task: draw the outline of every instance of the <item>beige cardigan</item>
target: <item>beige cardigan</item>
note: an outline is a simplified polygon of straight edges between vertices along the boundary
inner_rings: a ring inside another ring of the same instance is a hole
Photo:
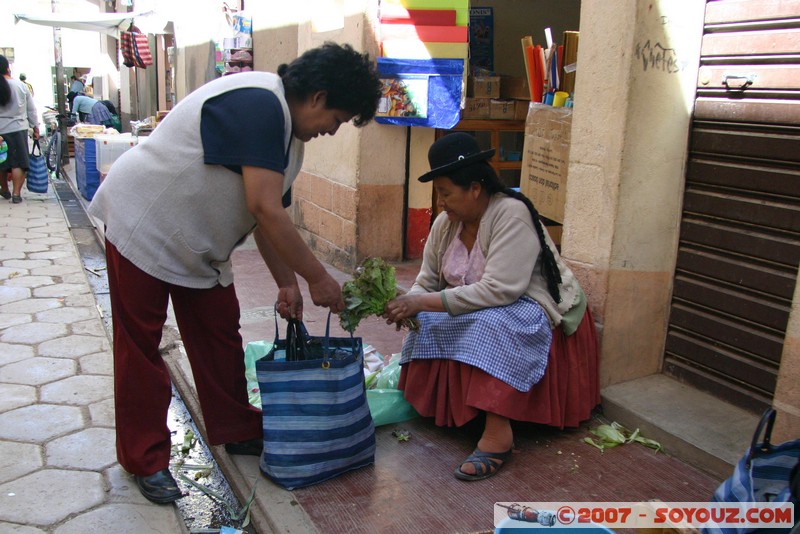
[[[537,301],[548,314],[553,328],[560,324],[565,313],[583,301],[583,295],[579,285],[573,274],[561,259],[555,246],[545,229],[546,239],[556,258],[562,278],[560,289],[561,303],[556,303],[548,291],[546,281],[541,272],[541,248],[529,211],[523,202],[498,192],[492,197],[480,223],[479,238],[481,249],[486,259],[486,264],[483,277],[476,283],[448,289],[441,272],[443,255],[452,240],[456,237],[459,223],[450,221],[444,211],[436,218],[425,246],[421,269],[409,293],[435,292],[440,291],[445,308],[450,315],[458,315],[484,308],[508,305],[525,295]]]

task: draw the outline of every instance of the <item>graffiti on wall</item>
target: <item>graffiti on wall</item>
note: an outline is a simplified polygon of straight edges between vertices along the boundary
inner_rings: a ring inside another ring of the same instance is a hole
[[[635,57],[640,60],[644,71],[653,70],[673,74],[682,71],[686,66],[686,61],[679,59],[677,52],[674,48],[665,48],[659,41],[651,45],[651,40],[647,40],[644,44],[638,43],[635,48]]]

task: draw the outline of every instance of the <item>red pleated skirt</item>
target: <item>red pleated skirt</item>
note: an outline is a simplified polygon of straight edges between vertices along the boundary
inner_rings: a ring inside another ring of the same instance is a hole
[[[560,326],[554,330],[546,371],[542,379],[527,392],[521,392],[475,367],[452,360],[413,360],[402,367],[398,388],[404,391],[404,396],[423,417],[433,417],[438,426],[462,426],[479,415],[483,411],[500,415],[512,420],[544,424],[560,428],[575,427],[590,417],[592,411],[600,402],[598,372],[599,346],[597,333],[591,312],[588,308],[577,330],[570,336],[565,336]]]

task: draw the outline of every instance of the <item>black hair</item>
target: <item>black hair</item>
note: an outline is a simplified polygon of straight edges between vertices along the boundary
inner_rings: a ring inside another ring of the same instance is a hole
[[[381,82],[374,63],[370,60],[369,55],[356,52],[350,45],[327,42],[321,46],[307,51],[287,65],[281,63],[277,72],[282,79],[287,96],[303,99],[319,91],[327,91],[326,108],[347,111],[354,115],[353,122],[354,126],[364,126],[374,117],[381,94]]]
[[[5,77],[5,75],[10,73],[10,67],[8,59],[4,55],[0,55],[0,106],[5,106],[11,99],[12,94],[10,85],[8,81]]]
[[[474,182],[479,183],[487,192],[491,196],[496,193],[501,192],[524,203],[530,213],[540,243],[542,256],[541,271],[547,283],[549,293],[557,303],[561,302],[561,297],[559,287],[562,281],[559,269],[553,253],[545,239],[544,231],[539,214],[531,201],[523,194],[506,186],[502,183],[493,167],[486,161],[481,161],[474,164],[452,172],[447,175],[454,184],[466,190]]]

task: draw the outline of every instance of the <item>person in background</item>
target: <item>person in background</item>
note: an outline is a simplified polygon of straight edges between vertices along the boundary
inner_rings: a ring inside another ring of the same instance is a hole
[[[71,107],[71,112],[75,115],[80,122],[86,122],[88,117],[92,112],[93,108],[98,101],[91,97],[81,94],[79,94],[73,99]]]
[[[81,79],[74,75],[72,75],[69,90],[67,94],[67,98],[71,111],[73,108],[73,101],[76,96],[80,94],[83,94],[85,86],[84,82]]]
[[[10,171],[4,170],[0,170],[0,196],[6,199],[11,198],[11,193],[9,190],[8,183],[10,180]],[[0,135],[0,164],[4,163],[7,159],[8,155],[8,145]]]
[[[482,151],[472,135],[460,131],[438,139],[429,150],[430,171],[418,179],[422,182],[432,181],[441,213],[435,219],[424,248],[422,268],[409,292],[385,304],[385,317],[390,324],[415,315],[420,323],[419,331],[410,331],[403,342],[399,388],[421,416],[432,417],[439,426],[462,426],[479,416],[484,417],[482,434],[475,449],[453,474],[461,480],[474,481],[494,476],[511,457],[513,442],[512,420],[558,426],[576,426],[588,417],[599,401],[597,332],[584,294],[569,268],[564,264],[529,198],[502,184],[488,161],[495,149]]]
[[[28,88],[32,96],[34,96],[34,91],[32,85],[26,81],[27,79],[26,74],[22,72],[19,76],[20,81],[22,81]]]
[[[39,124],[37,111],[31,93],[23,82],[13,79],[11,75],[10,65],[6,56],[0,55],[0,134],[7,145],[7,158],[0,166],[0,175],[5,182],[7,170],[11,170],[12,192],[8,191],[7,183],[0,187],[0,197],[10,200],[15,204],[22,202],[21,191],[29,165],[29,156],[28,133],[29,127],[33,129],[33,139],[39,139]]]
[[[77,115],[80,122],[85,122],[91,124],[103,125],[109,127],[112,125],[112,114],[108,106],[104,101],[100,101],[85,95],[77,95],[73,102],[72,112]]]
[[[100,121],[100,123],[107,127],[111,127],[121,132],[121,123],[115,105],[109,100],[98,100],[105,107],[105,111],[98,108],[93,108],[93,111],[98,111],[95,115],[96,119]]]
[[[82,93],[84,89],[85,85],[82,79],[72,74],[71,78],[71,82],[69,91],[76,94],[78,93]]]
[[[246,385],[242,337],[239,332],[239,312],[230,259],[233,250],[252,233],[268,269],[279,287],[276,306],[281,317],[302,319],[303,302],[297,276],[307,281],[313,303],[338,314],[344,307],[341,288],[302,239],[284,208],[291,202],[287,194],[301,167],[305,143],[323,135],[334,135],[345,122],[362,127],[374,117],[380,95],[380,79],[372,60],[347,45],[326,43],[279,67],[277,73],[249,72],[218,78],[198,88],[177,104],[151,134],[147,142],[136,145],[117,159],[89,205],[89,212],[104,223],[113,330],[117,456],[122,467],[133,474],[143,495],[154,503],[169,503],[183,496],[169,470],[171,439],[166,422],[171,396],[170,378],[158,347],[170,300],[196,383],[209,445],[224,444],[227,453],[261,455],[263,445],[261,412],[250,405]]]

